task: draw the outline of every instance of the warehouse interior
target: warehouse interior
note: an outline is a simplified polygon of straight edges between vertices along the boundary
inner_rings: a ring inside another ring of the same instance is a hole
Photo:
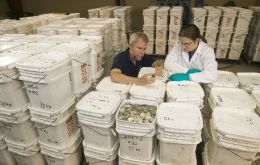
[[[260,21],[260,0],[98,0],[94,1],[82,0],[0,0],[0,165],[260,165]],[[206,41],[206,45],[212,49],[217,63],[217,78],[212,82],[195,81],[188,72],[192,69],[194,75],[202,73],[203,69],[188,67],[184,74],[188,79],[173,79],[172,75],[179,74],[164,68],[161,74],[157,75],[157,67],[140,67],[136,79],[149,75],[153,83],[142,85],[135,83],[116,82],[110,73],[115,57],[129,50],[129,37],[135,32],[144,32],[148,38],[145,54],[163,63],[172,50],[182,43],[179,34],[181,26],[190,23],[195,24]]]

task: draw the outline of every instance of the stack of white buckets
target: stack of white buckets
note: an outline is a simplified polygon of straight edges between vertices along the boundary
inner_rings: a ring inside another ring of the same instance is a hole
[[[256,155],[260,150],[260,132],[259,127],[260,123],[260,119],[258,115],[252,111],[240,110],[233,108],[218,107],[213,109],[212,120],[210,124],[211,129],[212,139],[205,146],[203,160],[205,165],[218,165],[223,164],[227,165],[231,164],[242,165],[251,165],[254,160]]]
[[[156,132],[155,126],[156,124],[155,119],[150,123],[138,123],[131,121],[119,119],[118,113],[119,113],[121,107],[125,105],[125,104],[138,106],[142,105],[155,106],[157,111],[158,105],[156,102],[140,100],[124,100],[121,105],[116,115],[116,131],[118,132],[119,136],[120,145],[118,153],[119,159],[119,164],[122,165],[138,164],[147,165],[153,165],[155,161],[156,143],[154,136]]]
[[[73,94],[78,98],[82,97],[84,93],[90,89],[91,85],[91,67],[90,69],[91,63],[90,51],[89,45],[87,42],[81,41],[70,41],[72,42],[68,42],[57,45],[53,47],[48,51],[51,52],[60,52],[67,53],[71,58],[72,70],[71,68],[72,86]],[[94,57],[95,56],[91,57],[94,58]]]
[[[166,164],[191,165],[196,165],[197,163],[195,151],[198,143],[201,142],[201,130],[203,125],[202,118],[199,107],[195,105],[190,104],[176,103],[171,102],[169,103],[161,103],[157,112],[157,118],[158,130],[157,137],[159,141],[159,146],[156,159],[157,164],[162,165]]]
[[[44,165],[45,161],[44,157],[40,154],[40,148],[38,142],[38,134],[36,128],[35,129],[33,123],[30,119],[30,116],[28,108],[29,101],[24,88],[23,87],[23,82],[18,80],[18,72],[15,66],[15,62],[22,59],[28,55],[18,54],[9,54],[1,57],[1,73],[0,86],[1,90],[0,95],[1,105],[0,116],[1,126],[3,129],[6,136],[5,139],[9,150],[13,155],[16,160],[10,155],[6,149],[6,146],[3,142],[3,136],[1,136],[1,152],[6,153],[0,162],[4,160],[4,164],[9,164],[11,165],[16,164],[16,161],[21,164],[35,164]]]
[[[83,98],[80,101],[77,105],[77,111],[79,122],[83,131],[84,139],[83,144],[84,148],[84,152],[87,162],[89,162],[89,165],[117,165],[117,156],[119,143],[117,134],[115,130],[115,114],[121,102],[120,95],[115,93],[96,91],[92,91]]]
[[[210,135],[208,142],[205,146],[204,152],[203,159],[205,165],[231,164],[244,165],[250,165],[254,159],[255,155],[259,151],[260,147],[259,142],[260,138],[259,133],[259,117],[255,113],[256,104],[253,98],[244,90],[238,88],[228,87],[211,87],[210,92],[208,100],[210,108],[213,111],[212,118],[209,124],[210,126],[208,132]]]
[[[70,77],[71,67],[70,58],[66,54],[60,53],[41,53],[17,62],[17,66],[20,75],[19,77],[24,83],[30,102],[29,110],[33,121],[34,121],[39,133],[40,139],[39,144],[40,142],[41,151],[44,155],[48,163],[48,164],[55,165],[69,164],[73,163],[78,164],[81,162],[81,139],[80,131],[77,125],[76,109],[73,105],[75,101],[72,90]],[[38,162],[33,164],[40,164]]]

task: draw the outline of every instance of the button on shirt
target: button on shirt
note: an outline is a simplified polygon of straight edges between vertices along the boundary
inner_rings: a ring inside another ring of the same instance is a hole
[[[155,59],[150,56],[146,55],[145,54],[141,61],[137,61],[136,64],[133,63],[130,57],[129,50],[128,48],[126,51],[122,52],[116,56],[113,60],[112,69],[116,68],[121,70],[122,73],[128,76],[135,77],[137,77],[139,72],[142,67],[152,67],[152,65],[155,60]]]

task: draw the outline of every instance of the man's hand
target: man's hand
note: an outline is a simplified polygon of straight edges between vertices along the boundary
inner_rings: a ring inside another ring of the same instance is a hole
[[[161,66],[157,67],[155,67],[155,75],[158,76],[163,76],[163,67]]]
[[[156,79],[155,76],[155,74],[147,74],[143,75],[140,79],[139,77],[140,81],[138,84],[139,85],[146,85],[154,83]]]

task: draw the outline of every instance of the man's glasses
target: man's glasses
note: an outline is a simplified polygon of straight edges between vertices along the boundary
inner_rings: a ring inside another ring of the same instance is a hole
[[[190,43],[187,43],[179,42],[180,44],[186,47],[191,45],[193,42],[192,40]]]

